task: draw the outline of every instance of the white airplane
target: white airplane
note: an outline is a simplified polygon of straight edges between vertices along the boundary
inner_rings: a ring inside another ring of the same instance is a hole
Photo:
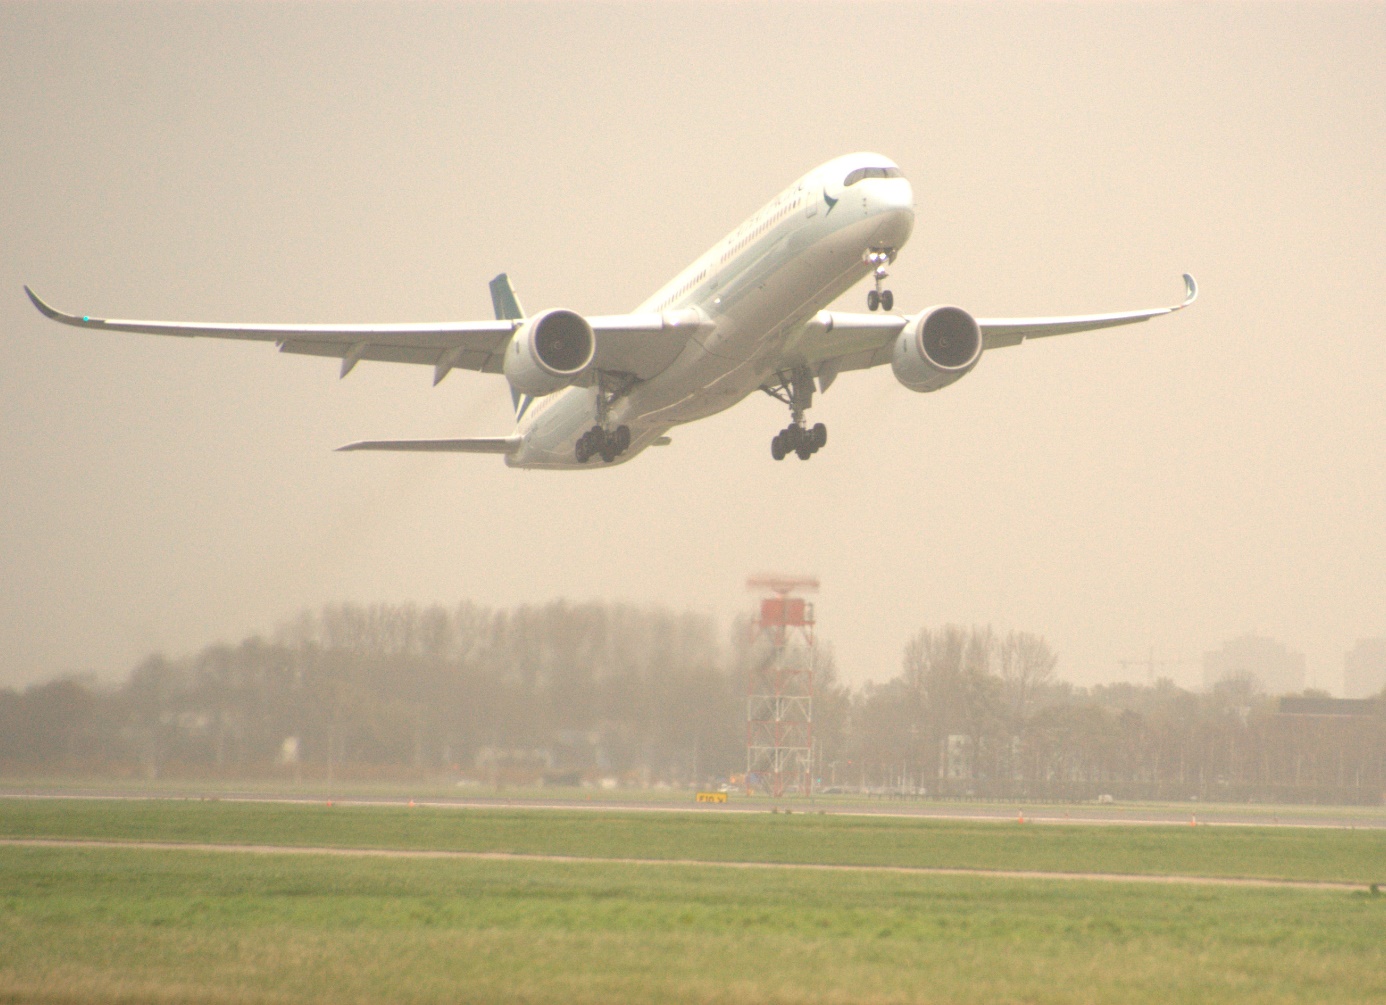
[[[497,320],[433,324],[293,325],[161,322],[105,319],[59,313],[24,287],[39,311],[62,323],[113,331],[273,341],[281,351],[341,358],[343,378],[363,359],[432,365],[435,385],[455,368],[505,375],[511,387],[518,422],[511,436],[487,438],[361,441],[338,449],[499,453],[512,468],[597,468],[627,461],[648,446],[668,444],[669,429],[725,410],[759,389],[785,403],[792,421],[771,440],[776,461],[794,453],[805,461],[826,444],[826,426],[805,422],[815,391],[823,394],[843,371],[890,364],[900,383],[916,392],[934,392],[973,370],[984,350],[1017,345],[1024,340],[1140,322],[1187,307],[1197,296],[1193,278],[1184,274],[1186,297],[1178,306],[1119,313],[1039,318],[977,318],[957,306],[934,306],[913,315],[893,314],[894,297],[881,283],[914,227],[913,190],[895,163],[872,152],[834,158],[793,183],[630,314],[586,317],[562,308],[525,315],[504,273],[490,282]],[[863,278],[874,274],[875,286],[867,295],[869,313],[842,313],[825,308]]]

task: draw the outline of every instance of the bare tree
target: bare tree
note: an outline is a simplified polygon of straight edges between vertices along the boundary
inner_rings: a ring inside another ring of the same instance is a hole
[[[1057,656],[1043,637],[1026,632],[1010,631],[998,644],[995,651],[995,667],[1002,682],[1009,716],[1014,726],[1020,726],[1031,712],[1036,692],[1053,681],[1057,664]]]

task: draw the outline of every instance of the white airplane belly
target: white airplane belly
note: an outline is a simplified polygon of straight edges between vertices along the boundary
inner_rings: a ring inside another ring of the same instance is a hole
[[[626,462],[673,425],[693,421],[727,409],[760,388],[772,374],[786,343],[803,324],[871,271],[862,255],[881,237],[880,221],[867,218],[842,226],[800,248],[794,242],[813,238],[812,228],[793,235],[774,253],[779,262],[756,275],[755,270],[731,280],[706,308],[717,322],[710,334],[692,338],[677,359],[661,374],[636,386],[612,403],[608,424],[630,426],[632,446],[616,463]],[[518,467],[580,467],[574,456],[575,442],[596,420],[596,390],[572,387],[545,404],[525,434],[524,446],[506,462]]]
[[[876,228],[874,221],[866,220],[844,227],[801,250],[790,250],[781,266],[758,282],[730,292],[712,306],[723,310],[714,332],[700,343],[690,343],[687,349],[664,373],[637,388],[632,396],[637,414],[645,420],[671,424],[692,421],[727,409],[758,389],[769,378],[786,342],[809,318],[862,278],[871,269],[861,257]]]

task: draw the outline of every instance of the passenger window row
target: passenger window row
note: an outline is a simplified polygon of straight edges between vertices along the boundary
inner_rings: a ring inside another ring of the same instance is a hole
[[[797,191],[791,198],[783,203],[771,214],[744,235],[724,252],[719,262],[723,264],[742,251],[749,243],[757,238],[802,204],[803,194]]]
[[[689,280],[675,293],[666,299],[660,308],[660,310],[666,309],[684,297],[706,278],[709,269],[705,268]]]

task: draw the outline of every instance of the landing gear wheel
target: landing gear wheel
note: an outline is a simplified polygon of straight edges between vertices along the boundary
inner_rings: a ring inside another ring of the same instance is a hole
[[[894,302],[892,291],[886,290],[881,292],[879,300],[882,308],[886,311],[892,311]]]
[[[794,423],[782,430],[771,439],[771,456],[777,461],[782,460],[790,454],[796,454],[801,460],[807,460],[827,443],[827,428],[822,422],[809,427]]]
[[[600,455],[604,462],[610,463],[627,451],[631,443],[632,435],[629,427],[623,424],[610,432],[599,425],[595,425],[579,438],[575,446],[575,455],[579,463],[585,463],[594,456]]]
[[[881,304],[881,296],[874,290],[870,290],[867,295],[867,302],[868,310],[872,311],[876,311]]]
[[[604,442],[604,435],[599,427],[594,427],[579,438],[577,445],[577,456],[579,461],[585,464],[600,453]]]

